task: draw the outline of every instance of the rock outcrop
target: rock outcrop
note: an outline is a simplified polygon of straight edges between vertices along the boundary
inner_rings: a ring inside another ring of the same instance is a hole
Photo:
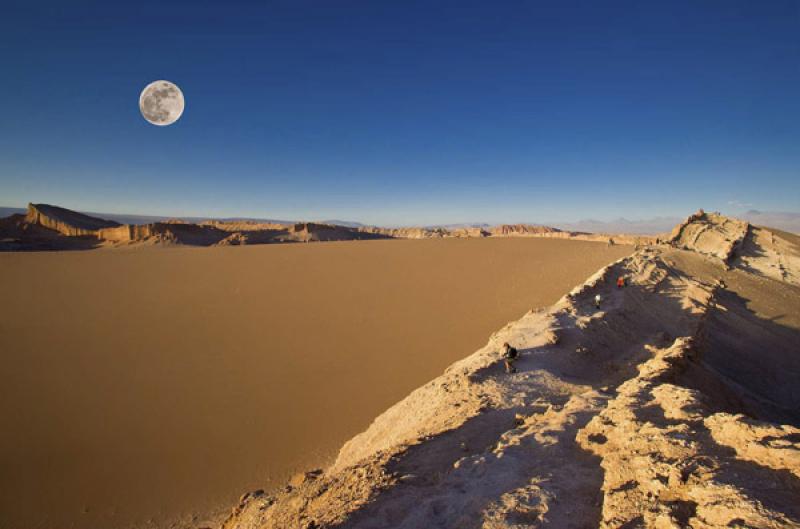
[[[325,241],[338,241],[372,239],[389,238],[389,236],[378,232],[374,233],[363,231],[348,227],[314,223],[298,223],[289,227],[288,232],[292,240],[300,242]]]
[[[356,227],[306,222],[293,224],[211,220],[195,223],[179,220],[171,220],[146,224],[122,224],[86,215],[55,206],[43,204],[30,204],[24,222],[51,230],[55,234],[67,237],[81,237],[94,240],[84,243],[85,247],[136,245],[141,244],[175,244],[200,246],[260,244],[294,242],[340,241],[378,239],[480,238],[489,237],[543,237],[594,241],[615,244],[641,245],[655,242],[654,237],[567,232],[544,226],[521,224],[486,227],[424,227],[390,228],[363,226]],[[12,243],[2,243],[0,249],[40,249],[69,248],[68,244],[54,243],[43,246],[23,234]]]
[[[28,205],[26,221],[31,224],[43,226],[66,236],[75,237],[96,237],[99,229],[119,226],[118,222],[93,217],[60,207],[46,204],[32,204]]]
[[[712,395],[680,385],[682,374],[687,370],[695,352],[691,338],[681,338],[669,347],[653,351],[654,357],[640,366],[639,375],[618,387],[616,397],[577,434],[579,445],[602,457],[604,502],[600,528],[616,528],[625,526],[710,528],[715,527],[798,527],[800,508],[798,484],[800,475],[800,428],[759,421],[740,414],[716,413]]]
[[[796,249],[791,241],[773,242],[771,253],[765,252],[760,238],[744,239],[751,231],[731,219],[703,214],[684,223],[667,244],[643,248],[598,272],[549,309],[530,312],[493,335],[485,347],[462,360],[376,418],[369,428],[346,443],[332,466],[269,494],[262,492],[245,495],[222,526],[226,529],[319,528],[506,528],[533,527],[663,528],[800,527],[800,360],[800,287],[740,263],[745,252],[755,251],[760,259],[787,259]],[[521,352],[516,374],[505,374],[499,349],[507,341]],[[624,288],[615,286],[619,276],[627,279]]]
[[[673,229],[668,241],[672,245],[681,248],[716,257],[727,263],[732,259],[736,251],[743,243],[750,229],[749,223],[735,219],[728,218],[716,213],[709,213],[699,210]]]
[[[765,228],[751,226],[730,262],[731,266],[750,271],[763,276],[800,286],[800,237],[794,235]]]
[[[492,236],[525,236],[558,233],[563,233],[562,231],[552,227],[524,224],[504,224],[502,225],[494,226],[489,228],[488,231]]]
[[[373,234],[383,236],[390,238],[415,239],[421,239],[440,238],[449,237],[450,231],[445,228],[424,228],[420,227],[388,228],[368,226],[357,228],[359,232]]]
[[[35,251],[89,249],[97,246],[97,241],[90,237],[73,237],[65,236],[54,230],[35,223],[28,222],[26,215],[17,214],[4,218],[0,218],[0,251]]]
[[[216,244],[228,237],[229,233],[212,226],[207,226],[182,222],[159,222],[150,224],[136,225],[124,225],[113,228],[102,229],[98,233],[98,239],[112,243],[165,243],[201,246],[208,246]]]
[[[199,223],[202,225],[212,226],[221,230],[229,232],[245,232],[262,231],[266,230],[270,231],[285,230],[290,224],[286,223],[268,222],[259,222],[243,220],[237,221],[209,220]]]

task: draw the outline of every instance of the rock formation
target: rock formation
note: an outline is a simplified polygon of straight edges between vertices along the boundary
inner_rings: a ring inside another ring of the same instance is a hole
[[[172,220],[142,224],[122,224],[86,215],[55,206],[43,204],[30,204],[24,222],[30,225],[44,228],[53,231],[48,243],[30,239],[29,232],[16,230],[17,237],[8,237],[6,242],[0,242],[0,249],[65,249],[78,246],[76,240],[68,244],[57,240],[58,236],[86,238],[80,248],[149,244],[176,244],[200,246],[332,241],[399,238],[406,239],[508,237],[545,237],[627,244],[645,244],[655,241],[654,237],[567,232],[548,227],[522,224],[487,227],[424,227],[390,228],[362,226],[355,227],[306,222],[292,224],[210,220],[192,224],[183,220]],[[5,224],[20,223],[18,219]]]
[[[223,525],[224,529],[321,528],[519,528],[523,527],[584,528],[800,528],[800,288],[795,281],[800,246],[776,233],[754,231],[744,223],[703,212],[680,225],[666,244],[647,246],[599,271],[549,309],[532,311],[493,334],[486,346],[448,368],[444,373],[377,417],[369,428],[346,443],[330,468],[300,476],[280,491],[246,493]],[[505,374],[499,349],[507,341],[521,352],[516,374]],[[615,286],[620,275],[627,279],[624,288]]]
[[[0,218],[0,251],[25,251],[54,250],[88,249],[96,246],[97,242],[93,237],[68,237],[54,230],[35,223],[29,222],[26,215],[15,214],[5,218]]]
[[[359,240],[364,239],[389,238],[389,236],[379,233],[371,233],[348,227],[313,223],[298,223],[289,227],[288,232],[292,240],[300,242],[325,241]]]
[[[93,217],[60,207],[46,204],[31,204],[28,207],[26,218],[28,223],[45,227],[67,236],[76,237],[85,236],[94,237],[99,229],[120,226],[115,222]]]
[[[561,233],[562,230],[545,226],[522,224],[504,224],[502,225],[494,226],[489,228],[488,231],[491,235],[498,236],[519,236],[536,235],[556,233]]]
[[[717,213],[706,213],[701,209],[673,229],[668,242],[677,247],[692,250],[696,252],[714,256],[727,263],[733,258],[738,247],[742,244],[750,229],[749,222],[724,217]]]
[[[427,228],[417,227],[391,228],[375,227],[370,226],[366,227],[358,227],[359,232],[380,235],[390,238],[415,239],[443,238],[448,236],[450,231],[445,228]]]
[[[137,225],[126,225],[100,230],[97,235],[99,239],[111,243],[169,243],[202,246],[208,246],[216,244],[228,237],[229,233],[212,226],[207,226],[182,222],[160,222],[151,224]]]

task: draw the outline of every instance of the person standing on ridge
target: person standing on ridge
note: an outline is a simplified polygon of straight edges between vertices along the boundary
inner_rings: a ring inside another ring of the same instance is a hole
[[[618,288],[622,288],[626,285],[625,284],[626,281],[624,276],[619,276],[617,280],[617,286]]]
[[[597,294],[594,298],[594,302],[597,309],[600,309],[601,302],[601,298],[600,294]]]
[[[514,364],[518,358],[519,354],[516,348],[513,347],[507,342],[503,344],[502,353],[507,374],[508,373],[515,373],[518,371],[514,366]]]

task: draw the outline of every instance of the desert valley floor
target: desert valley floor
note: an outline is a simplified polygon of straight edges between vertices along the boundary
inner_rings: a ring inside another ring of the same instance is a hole
[[[204,248],[150,247],[90,251],[0,254],[0,374],[0,412],[4,433],[0,438],[0,527],[164,527],[197,524],[234,504],[242,492],[277,486],[294,472],[328,464],[345,440],[365,429],[376,416],[451,364],[482,346],[492,332],[533,308],[550,305],[599,268],[633,251],[631,247],[592,242],[528,238],[488,239],[394,240]]]

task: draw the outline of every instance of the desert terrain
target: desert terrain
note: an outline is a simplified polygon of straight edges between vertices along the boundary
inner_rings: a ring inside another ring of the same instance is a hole
[[[0,387],[0,528],[198,527],[212,524],[220,513],[227,515],[243,491],[275,489],[296,472],[329,465],[344,442],[367,428],[376,416],[480,346],[494,330],[532,309],[550,305],[597,269],[631,252],[633,247],[572,240],[517,237],[415,240],[388,240],[200,248],[157,244],[85,251],[0,253],[0,344],[2,383]],[[35,249],[96,247],[91,229],[118,229],[79,216],[46,225],[14,220],[16,242],[34,234]]]
[[[507,1],[453,2],[200,1],[74,2],[43,0],[2,4],[0,158],[0,529],[800,529],[800,0],[684,2]]]
[[[0,344],[5,372],[0,411],[8,432],[0,442],[2,527],[218,527],[225,529],[400,528],[795,528],[800,526],[800,237],[700,209],[663,236],[641,237],[580,234],[524,224],[483,228],[357,228],[309,223],[275,226],[210,222],[108,226],[106,221],[46,205],[31,205],[27,214],[5,219],[0,271],[5,299],[0,316]],[[506,373],[500,351],[506,341],[521,351],[516,373]]]
[[[529,527],[576,528],[800,528],[800,247],[794,235],[699,210],[658,243],[644,247],[598,271],[549,308],[533,310],[492,334],[488,343],[378,416],[367,429],[344,444],[331,467],[294,476],[285,488],[271,491],[256,490],[242,496],[223,526],[227,529],[432,527],[502,529]],[[499,348],[506,341],[521,351],[514,374],[505,372]]]
[[[406,227],[352,226],[315,222],[264,222],[242,219],[214,219],[191,221],[175,219],[139,224],[125,224],[89,215],[54,205],[29,203],[25,214],[17,213],[0,219],[0,251],[27,251],[80,250],[160,245],[205,246],[231,246],[307,242],[388,239],[488,238],[523,237],[549,238],[603,242],[610,244],[642,244],[654,242],[656,237],[643,235],[596,233],[560,230],[549,226],[525,224],[504,224],[492,226],[416,226]]]

